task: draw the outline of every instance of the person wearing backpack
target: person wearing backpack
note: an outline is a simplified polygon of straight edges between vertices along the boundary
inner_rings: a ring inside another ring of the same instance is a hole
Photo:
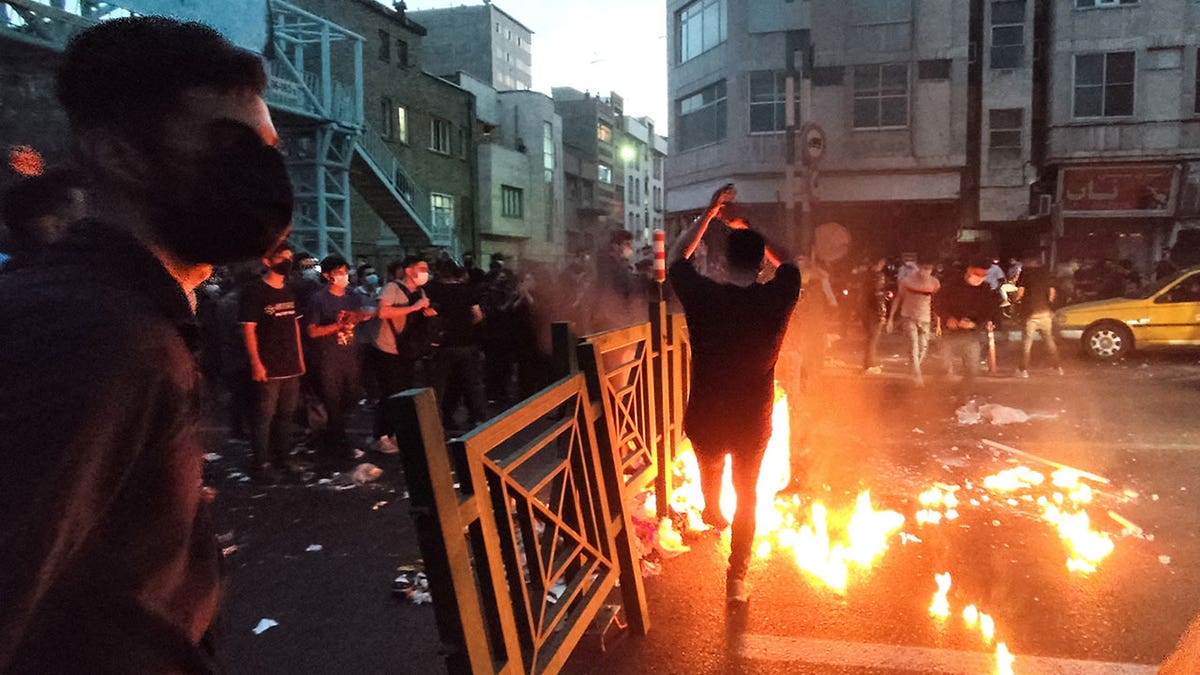
[[[428,262],[418,256],[411,255],[390,265],[388,270],[391,280],[383,289],[379,299],[377,315],[381,322],[373,344],[369,352],[368,366],[375,375],[379,386],[381,401],[413,386],[417,362],[431,350],[426,320],[437,315],[423,289],[430,279]],[[374,429],[375,449],[385,454],[397,454],[399,449],[387,430],[384,415],[385,406],[381,403],[376,412]]]

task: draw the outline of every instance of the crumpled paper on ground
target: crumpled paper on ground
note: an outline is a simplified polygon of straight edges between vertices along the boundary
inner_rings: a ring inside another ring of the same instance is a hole
[[[1022,410],[997,404],[991,404],[977,405],[973,400],[956,410],[958,423],[964,425],[974,425],[986,420],[995,425],[1002,425],[1028,422],[1033,417]]]
[[[280,625],[272,619],[266,618],[262,618],[252,630],[255,635],[259,635],[271,628]]]

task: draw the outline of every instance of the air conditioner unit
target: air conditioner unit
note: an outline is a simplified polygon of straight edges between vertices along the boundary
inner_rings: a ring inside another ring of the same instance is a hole
[[[1036,197],[1035,207],[1031,216],[1034,217],[1043,217],[1051,215],[1053,203],[1053,195],[1047,194],[1038,194]]]

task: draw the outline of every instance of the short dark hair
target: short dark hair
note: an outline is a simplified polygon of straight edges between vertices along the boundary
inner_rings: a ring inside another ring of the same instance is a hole
[[[619,229],[620,230],[615,230],[610,234],[609,243],[610,246],[618,245],[622,245],[627,242],[631,243],[633,238],[632,233],[627,230]]]
[[[325,257],[319,264],[322,272],[327,274],[338,268],[345,267],[349,268],[349,263],[341,255],[331,254]]]
[[[761,264],[765,250],[765,240],[760,234],[750,229],[738,229],[731,232],[728,239],[726,258],[730,266],[736,269],[757,271]]]
[[[293,251],[292,245],[285,239],[279,243],[267,252],[265,253],[263,257],[270,258],[284,251]]]
[[[190,89],[208,87],[222,93],[246,92],[259,94],[266,88],[266,78],[260,58],[253,53],[236,47],[215,30],[205,25],[156,16],[117,19],[98,24],[76,35],[67,46],[57,80],[57,94],[75,131],[99,128],[113,129],[132,139],[149,141],[159,133],[163,120],[179,109],[182,95]]]
[[[35,248],[41,244],[35,224],[37,220],[45,216],[55,215],[70,206],[73,190],[82,189],[83,179],[77,172],[67,169],[55,169],[42,174],[25,178],[10,187],[3,196],[0,216],[11,234],[14,244],[21,248]]]

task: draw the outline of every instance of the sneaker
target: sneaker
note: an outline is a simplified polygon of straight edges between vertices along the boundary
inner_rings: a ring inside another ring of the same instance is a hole
[[[1027,379],[1029,378],[1029,374],[1027,370],[1018,370],[1017,373],[1017,377],[1023,379]]]
[[[729,604],[744,604],[748,602],[750,593],[750,587],[744,579],[740,578],[735,578],[731,579],[727,579],[726,590],[726,599]]]
[[[880,375],[883,371],[882,367],[878,366],[875,366],[865,369],[865,373],[869,375]]]
[[[374,449],[378,452],[389,455],[397,454],[401,451],[395,441],[390,438],[392,437],[384,435],[378,438]]]
[[[708,524],[714,531],[722,532],[730,526],[729,521],[725,519],[718,509],[709,509],[707,508],[702,511],[701,517],[704,523]]]
[[[1060,366],[1055,368],[1055,372],[1060,376],[1064,376],[1065,374],[1064,369]]]

